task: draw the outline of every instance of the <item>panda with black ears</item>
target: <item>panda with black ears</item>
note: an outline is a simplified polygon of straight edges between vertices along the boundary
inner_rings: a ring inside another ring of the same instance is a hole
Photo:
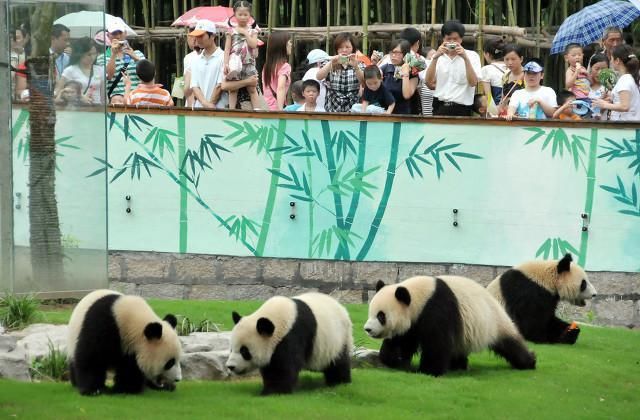
[[[503,305],[526,339],[538,343],[551,343],[574,344],[577,340],[580,330],[576,323],[570,324],[556,317],[556,311],[559,300],[563,300],[578,306],[586,306],[586,300],[595,297],[597,293],[593,285],[588,281],[586,273],[579,265],[572,261],[572,254],[566,254],[561,260],[532,260],[510,269],[493,280],[487,287],[488,291]]]
[[[177,321],[174,315],[167,315],[163,320],[157,316],[142,297],[125,295],[118,292],[109,290],[97,290],[82,298],[72,312],[69,324],[67,350],[72,385],[76,387],[82,395],[97,395],[106,391],[117,393],[141,393],[146,386],[155,389],[174,391],[176,382],[181,381],[181,369],[180,365],[181,345],[175,330]],[[105,383],[109,370],[115,372],[113,388],[107,389]]]
[[[259,368],[263,379],[263,395],[278,393],[292,393],[300,371],[304,368],[309,370],[323,372],[326,384],[330,386],[351,382],[350,359],[353,346],[352,331],[352,324],[346,309],[330,296],[319,293],[307,293],[292,298],[276,296],[269,299],[251,315],[241,317],[236,311],[232,314],[235,325],[231,334],[231,350],[226,366],[232,373],[241,374]]]
[[[471,279],[455,276],[415,276],[397,284],[387,285],[378,280],[376,292],[369,305],[369,318],[363,327],[370,337],[384,339],[379,353],[380,361],[388,367],[410,370],[413,355],[420,351],[421,355],[418,372],[439,376],[451,370],[466,370],[468,366],[468,354],[488,348],[505,359],[516,369],[534,369],[536,364],[535,354],[528,350],[522,337],[513,323],[499,303],[480,285]]]

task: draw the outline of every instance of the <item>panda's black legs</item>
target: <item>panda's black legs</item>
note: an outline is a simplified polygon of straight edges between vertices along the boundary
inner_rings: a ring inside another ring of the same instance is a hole
[[[77,367],[77,363],[69,367],[72,369],[71,375],[74,379],[73,384],[78,390],[81,395],[91,396],[100,394],[105,391],[105,385],[107,368],[98,367],[83,369]]]
[[[351,383],[351,366],[350,353],[349,349],[345,347],[339,358],[331,363],[328,368],[324,370],[325,381],[327,385],[331,386],[343,383]]]
[[[441,349],[426,349],[422,346],[422,352],[419,367],[419,372],[435,376],[440,376],[446,373],[450,365],[450,359],[449,352],[442,351]]]
[[[261,373],[263,381],[263,386],[262,395],[279,394],[291,394],[297,382],[300,369],[296,367],[283,365],[279,367],[270,366],[261,369]]]
[[[536,363],[536,358],[535,354],[527,349],[523,340],[508,336],[505,336],[498,339],[494,344],[490,346],[491,350],[507,360],[514,369],[535,369]]]
[[[410,370],[412,357],[417,352],[418,344],[415,339],[407,335],[403,336],[397,336],[390,339],[384,339],[379,352],[379,358],[384,365],[395,369]]]
[[[461,355],[459,356],[453,357],[450,362],[450,364],[449,369],[453,371],[458,370],[467,370],[468,368],[468,357],[465,355]]]
[[[547,326],[547,336],[548,342],[554,343],[569,344],[575,344],[581,329],[577,328],[569,329],[570,324],[554,316],[549,322]]]
[[[134,356],[130,355],[123,358],[119,365],[115,369],[114,385],[111,392],[118,393],[129,393],[134,394],[143,392],[145,383],[145,377],[138,367]]]

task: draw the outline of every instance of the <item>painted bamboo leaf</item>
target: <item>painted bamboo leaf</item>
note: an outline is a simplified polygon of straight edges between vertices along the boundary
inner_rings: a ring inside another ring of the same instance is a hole
[[[586,171],[587,169],[585,163],[586,150],[582,142],[589,143],[591,139],[576,135],[572,135],[570,139],[565,130],[561,128],[555,128],[548,131],[535,127],[524,129],[534,133],[525,143],[525,145],[532,144],[543,138],[541,149],[543,151],[550,146],[551,154],[554,159],[558,155],[561,159],[566,155],[571,158],[575,169],[578,170],[580,166]]]
[[[578,257],[580,253],[577,248],[572,245],[567,241],[559,237],[555,238],[549,238],[544,241],[538,249],[535,256],[536,258],[541,256],[545,260],[550,258],[554,259],[558,259],[565,255],[565,254],[570,253]]]
[[[613,195],[613,199],[632,209],[622,209],[618,210],[619,213],[636,217],[640,217],[640,203],[639,203],[637,186],[634,181],[628,190],[620,176],[617,176],[617,186],[600,185],[601,189]]]
[[[271,148],[274,138],[273,127],[268,127],[256,124],[252,124],[248,122],[239,123],[233,122],[235,121],[224,120],[224,123],[233,128],[233,132],[225,136],[225,141],[230,141],[235,140],[232,147],[238,147],[246,144],[251,150],[255,145],[256,149],[256,153],[259,155],[263,152],[267,152]]]
[[[462,145],[461,143],[456,143],[443,145],[445,139],[441,139],[426,148],[421,154],[417,152],[424,139],[424,135],[413,146],[408,156],[404,161],[410,176],[414,179],[417,174],[420,178],[425,178],[418,162],[435,167],[437,178],[440,178],[445,169],[442,163],[443,162],[442,155],[455,168],[462,173],[462,168],[456,158],[473,159],[483,159],[480,155],[452,150]],[[427,156],[431,159],[430,161]]]
[[[87,178],[95,176],[101,173],[106,171],[108,169],[113,169],[113,166],[110,164],[105,160],[100,158],[95,157],[93,158],[103,165],[102,166],[102,167],[97,170],[86,176]]]

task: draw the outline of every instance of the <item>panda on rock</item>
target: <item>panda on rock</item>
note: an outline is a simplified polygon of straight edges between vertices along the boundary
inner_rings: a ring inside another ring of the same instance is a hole
[[[536,364],[535,354],[528,350],[521,335],[502,307],[482,286],[470,279],[454,276],[415,276],[400,283],[386,286],[383,281],[377,281],[376,292],[369,305],[369,317],[363,329],[372,337],[384,339],[379,353],[380,361],[389,367],[410,370],[413,355],[421,351],[418,371],[438,377],[450,370],[466,370],[468,365],[468,354],[489,348],[504,358],[516,369],[534,369]]]
[[[241,317],[237,312],[233,312],[234,327],[231,336],[231,350],[226,366],[233,373],[242,374],[259,367],[263,380],[263,395],[278,393],[291,393],[297,381],[300,370],[305,369],[323,372],[326,384],[331,386],[351,382],[350,358],[353,345],[352,326],[347,310],[330,296],[319,293],[307,293],[293,298],[276,296],[269,299],[251,315]]]
[[[566,254],[561,260],[536,260],[527,262],[508,270],[499,276],[487,286],[488,290],[505,308],[518,327],[523,336],[528,340],[539,343],[555,343],[574,344],[577,340],[580,330],[575,323],[570,324],[557,318],[555,314],[559,300],[564,300],[579,306],[586,306],[586,300],[596,296],[596,290],[588,280],[585,271],[572,260],[571,254]]]
[[[178,320],[172,315],[167,315],[162,321],[141,297],[124,295],[118,292],[109,290],[97,290],[82,298],[72,312],[69,324],[67,351],[68,356],[71,382],[82,395],[97,395],[107,390],[105,383],[108,371],[112,369],[115,373],[112,393],[141,393],[146,386],[157,389],[174,391],[176,382],[181,380],[180,358],[181,354],[181,344],[174,329]]]

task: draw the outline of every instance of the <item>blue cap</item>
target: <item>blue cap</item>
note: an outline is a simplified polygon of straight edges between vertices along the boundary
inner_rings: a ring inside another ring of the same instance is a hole
[[[576,100],[571,103],[574,105],[573,109],[573,113],[577,115],[582,116],[586,115],[590,110],[591,112],[591,108],[588,102],[581,100]]]
[[[534,61],[529,61],[531,62],[526,63],[523,68],[524,72],[533,73],[540,73],[544,71],[543,67],[541,65]]]

